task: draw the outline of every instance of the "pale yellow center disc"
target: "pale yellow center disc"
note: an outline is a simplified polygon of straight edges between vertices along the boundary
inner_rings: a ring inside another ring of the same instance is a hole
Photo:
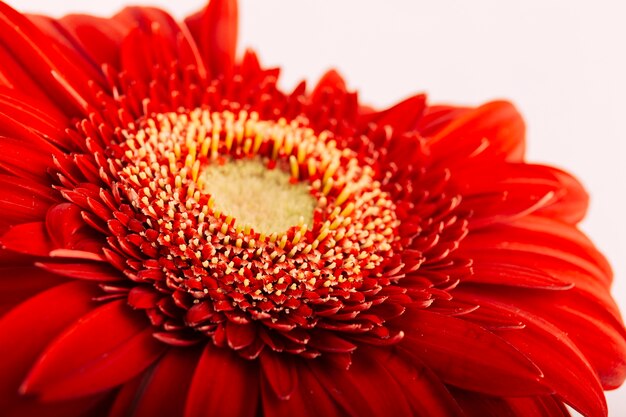
[[[213,209],[218,210],[223,214],[234,218],[237,225],[250,227],[256,232],[266,234],[286,232],[290,227],[305,225],[311,226],[313,222],[313,212],[316,205],[316,200],[310,193],[310,186],[306,183],[292,183],[288,173],[279,168],[269,169],[260,158],[248,159],[230,160],[221,165],[216,163],[208,166],[200,173],[204,187],[204,191],[211,195],[214,204]]]

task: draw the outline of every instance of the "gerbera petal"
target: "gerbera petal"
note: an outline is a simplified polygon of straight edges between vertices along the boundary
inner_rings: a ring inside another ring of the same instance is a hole
[[[0,86],[4,89],[14,90],[17,91],[17,87],[22,92],[48,105],[53,105],[53,101],[48,97],[44,91],[31,77],[31,76],[14,57],[10,50],[2,44],[0,44],[0,62],[3,62],[0,66]]]
[[[589,363],[593,366],[605,389],[617,388],[626,378],[626,335],[621,318],[610,313],[607,307],[597,302],[597,298],[572,290],[562,294],[539,293],[528,291],[517,291],[514,295],[497,288],[468,288],[461,291],[459,296],[463,298],[466,291],[475,297],[479,294],[483,297],[503,302],[520,310],[529,312],[539,317],[550,317],[550,322],[566,334],[581,352]],[[597,343],[600,339],[604,343]]]
[[[451,169],[468,164],[478,163],[485,160],[498,161],[522,161],[525,147],[525,124],[519,113],[511,103],[503,101],[495,101],[468,111],[455,119],[444,128],[429,139],[429,144],[433,160]],[[455,150],[454,154],[451,150]]]
[[[35,15],[27,15],[28,19],[42,32],[49,37],[47,40],[51,45],[51,47],[61,51],[63,56],[75,66],[77,70],[85,74],[88,79],[104,81],[102,73],[98,64],[94,62],[82,47],[73,40],[59,23],[56,19],[47,16]]]
[[[125,417],[131,415],[135,417],[152,417],[161,415],[171,417],[182,417],[184,411],[187,394],[201,351],[200,349],[171,349],[150,369],[134,380],[126,384],[119,393],[108,417]]]
[[[454,120],[461,117],[472,109],[469,108],[443,105],[433,105],[427,107],[424,112],[417,125],[417,129],[420,134],[425,137],[435,136],[440,131],[447,127]]]
[[[54,191],[38,183],[31,180],[0,174],[0,212],[4,213],[0,222],[0,233],[4,232],[7,226],[21,223],[32,222],[43,219],[49,207],[56,201],[57,197]]]
[[[459,251],[459,255],[473,259],[479,265],[519,265],[541,271],[565,283],[574,284],[578,290],[584,291],[602,301],[611,310],[616,310],[607,288],[611,283],[612,272],[606,260],[580,231],[569,225],[558,221],[534,216],[529,216],[523,219],[519,219],[508,225],[501,225],[470,234]],[[475,279],[470,277],[470,282]]]
[[[381,126],[387,125],[392,127],[395,135],[400,135],[406,132],[410,132],[415,130],[426,108],[426,96],[423,94],[418,94],[404,100],[387,109],[367,114],[360,118],[359,123],[365,126],[370,123],[375,123]]]
[[[570,413],[561,401],[553,396],[542,396],[522,398],[496,398],[459,390],[455,390],[454,395],[461,405],[466,416],[469,417],[570,417]]]
[[[477,170],[467,166],[460,168],[456,172],[459,190],[463,197],[462,206],[473,211],[472,222],[483,226],[495,222],[520,217],[534,212],[545,213],[550,217],[570,222],[574,222],[583,217],[588,206],[588,196],[580,184],[570,176],[552,167],[538,165],[511,163],[492,163],[489,170]],[[497,204],[490,204],[493,200]]]
[[[70,324],[93,308],[94,304],[92,300],[98,293],[97,286],[82,282],[70,282],[49,289],[29,299],[10,311],[0,319],[0,332],[3,341],[0,345],[0,372],[2,376],[0,380],[0,409],[6,411],[27,401],[17,397],[17,391],[31,364],[56,335]]]
[[[0,136],[0,168],[18,177],[24,177],[35,180],[47,179],[48,170],[52,163],[51,154],[43,152],[24,141]]]
[[[346,417],[346,412],[332,398],[329,393],[329,387],[325,387],[306,366],[298,366],[297,371],[300,383],[298,389],[296,389],[289,400],[283,400],[279,399],[267,384],[262,384],[263,408],[265,416],[280,417],[291,417],[295,416],[308,417]],[[363,417],[369,416],[364,414]]]
[[[260,364],[264,375],[273,391],[280,400],[288,400],[297,387],[298,381],[298,366],[294,363],[294,359],[288,355],[279,355],[267,348],[260,356]]]
[[[515,331],[504,331],[498,332],[501,337],[513,345],[531,359],[543,371],[545,384],[554,390],[555,394],[584,415],[590,417],[605,417],[607,412],[606,403],[599,379],[586,358],[566,333],[547,320],[506,301],[501,301],[492,295],[487,296],[474,291],[458,289],[459,295],[464,294],[464,298],[473,302],[490,306],[515,314],[525,323],[524,329]]]
[[[79,45],[83,50],[97,65],[109,64],[119,68],[119,60],[118,49],[121,42],[126,31],[123,25],[112,19],[102,18],[94,16],[84,15],[68,15],[58,20],[59,25],[64,29],[63,33],[67,36],[72,38],[72,42]]]
[[[158,44],[152,45],[153,49],[158,46],[160,50],[152,51],[159,54],[159,63],[167,67],[174,59],[179,62],[182,68],[186,68],[191,65],[198,71],[198,75],[202,79],[206,78],[206,71],[195,42],[186,25],[182,25],[177,22],[166,12],[157,8],[147,7],[127,7],[121,12],[114,16],[114,20],[129,28],[139,28],[142,32],[152,35]]]
[[[32,266],[12,266],[10,267],[0,267],[0,317],[6,311],[23,301],[37,294],[42,291],[60,284],[67,280]]]
[[[216,78],[232,74],[234,68],[238,29],[238,8],[236,0],[212,0],[203,10],[185,19],[185,22],[197,44],[201,55],[204,59],[211,77]]]
[[[258,372],[255,363],[241,358],[229,350],[207,345],[202,354],[195,371],[189,390],[185,411],[185,417],[208,417],[212,416],[231,417],[251,417],[255,415],[258,405],[259,391]]]
[[[0,88],[0,133],[4,136],[28,143],[42,152],[46,152],[57,157],[61,154],[57,148],[71,149],[71,144],[65,132],[69,122],[68,118],[51,103],[36,98],[21,91],[9,90],[5,88]]]
[[[139,312],[135,313],[125,305],[125,300],[118,300],[102,305],[70,326],[54,341],[47,348],[37,361],[20,388],[20,392],[38,394],[43,401],[75,398],[105,390],[125,382],[145,369],[157,359],[166,347],[152,337],[152,330],[148,327],[145,317]]]
[[[95,281],[104,283],[122,280],[123,277],[120,272],[109,265],[104,263],[92,263],[84,262],[80,263],[72,262],[37,262],[36,265],[41,269],[52,272],[55,274],[72,278]]]
[[[322,386],[327,387],[328,394],[343,408],[347,411],[348,415],[355,417],[386,416],[407,416],[412,415],[411,407],[403,389],[398,382],[385,370],[384,359],[386,355],[372,350],[366,354],[361,350],[353,356],[353,362],[348,370],[325,365],[323,361],[308,363],[309,367]],[[302,378],[299,374],[299,379],[302,384],[297,391],[301,392],[305,386]]]
[[[46,94],[51,97],[71,114],[84,114],[88,111],[91,94],[88,89],[90,79],[84,73],[64,56],[54,48],[41,48],[47,44],[47,37],[30,21],[4,3],[0,3],[0,37],[2,44],[7,46],[14,57],[29,73],[34,80],[46,90]]]
[[[461,319],[430,312],[413,309],[402,317],[406,322],[404,328],[406,333],[405,338],[400,347],[407,354],[420,360],[445,382],[455,386],[492,395],[536,395],[550,392],[543,384],[541,370],[526,356],[502,338],[474,324]]]
[[[415,417],[465,417],[465,414],[459,406],[455,398],[437,376],[429,369],[422,364],[416,361],[408,361],[406,356],[398,355],[394,352],[388,356],[385,367],[394,379],[395,379],[405,392],[405,396],[411,405]]]
[[[12,227],[4,234],[0,238],[0,242],[4,248],[18,253],[36,256],[48,256],[55,247],[51,241],[45,230],[45,224],[42,222],[34,222],[21,224]]]
[[[345,81],[338,71],[334,70],[329,70],[320,78],[311,95],[311,101],[317,105],[320,105],[324,95],[327,94],[346,94],[347,89]]]

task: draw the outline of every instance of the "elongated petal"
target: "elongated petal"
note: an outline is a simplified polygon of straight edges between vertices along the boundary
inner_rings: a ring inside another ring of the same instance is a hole
[[[3,45],[7,45],[17,61],[21,63],[23,67],[27,67],[32,78],[41,85],[45,85],[46,94],[54,97],[56,102],[62,103],[64,109],[75,114],[85,113],[88,109],[92,94],[88,91],[89,79],[80,69],[54,48],[42,48],[46,43],[47,37],[26,18],[4,3],[0,3],[0,37]]]
[[[37,393],[43,401],[74,398],[108,389],[124,382],[141,372],[158,358],[165,347],[154,339],[144,317],[127,307],[124,300],[118,300],[101,306],[66,329],[44,352],[31,370],[20,389],[24,393]]]
[[[489,397],[469,392],[455,390],[454,395],[461,405],[467,417],[570,417],[570,413],[561,401],[553,396],[541,396],[525,398],[497,398]]]
[[[413,355],[431,369],[445,382],[459,387],[492,395],[534,395],[550,392],[542,383],[542,372],[528,357],[500,337],[476,325],[459,319],[425,311],[414,310],[406,314],[405,340],[401,345],[406,354]]]
[[[429,369],[419,362],[409,360],[409,358],[398,355],[390,354],[385,363],[385,367],[393,378],[397,381],[404,391],[407,399],[411,405],[414,415],[418,417],[464,417],[465,414],[458,404],[455,398],[437,376]]]
[[[280,400],[288,400],[298,385],[298,367],[292,357],[288,355],[279,355],[269,350],[265,350],[260,357],[260,364],[264,375],[273,391]]]
[[[418,94],[407,99],[387,109],[378,112],[374,112],[363,116],[359,122],[365,125],[371,123],[375,123],[382,126],[387,125],[392,127],[395,134],[400,135],[403,133],[414,131],[426,108],[426,96],[423,94]]]
[[[215,78],[231,74],[234,66],[237,40],[238,22],[238,9],[236,0],[212,0],[204,10],[187,18],[185,22],[197,44],[211,76]]]
[[[497,161],[521,161],[524,155],[525,141],[525,125],[520,115],[512,104],[502,101],[495,101],[466,112],[454,120],[430,139],[429,143],[434,160],[451,168],[486,160]]]
[[[217,348],[209,345],[204,350],[199,361],[190,386],[185,412],[185,417],[210,417],[214,416],[233,417],[254,417],[258,406],[259,388],[257,371],[255,363],[238,357],[229,350]]]
[[[136,417],[152,417],[161,415],[171,417],[182,417],[184,411],[187,394],[201,351],[200,349],[195,348],[191,349],[170,349],[152,368],[147,370],[143,375],[126,384],[119,393],[108,417],[125,417],[129,415]]]
[[[97,286],[82,282],[71,282],[51,288],[27,300],[9,312],[0,319],[0,332],[3,341],[0,345],[0,372],[2,376],[0,380],[0,409],[6,411],[14,409],[19,410],[26,406],[25,399],[17,396],[19,386],[32,364],[54,337],[74,321],[88,312],[94,307],[93,298],[97,293]],[[69,407],[64,407],[67,412]],[[29,414],[20,414],[24,416]]]
[[[517,331],[505,331],[499,332],[500,336],[533,360],[542,371],[544,375],[545,384],[552,388],[557,396],[588,417],[606,417],[606,403],[598,377],[585,357],[565,332],[544,318],[523,310],[511,303],[500,300],[492,295],[488,296],[468,290],[461,292],[464,298],[480,304],[490,305],[515,314],[525,323],[524,329]]]
[[[339,405],[331,396],[328,387],[324,386],[323,382],[318,379],[311,370],[301,364],[296,369],[300,383],[298,389],[296,389],[289,400],[280,400],[266,383],[262,385],[263,407],[265,416],[286,417],[298,416],[307,417],[316,417],[320,416],[331,417],[339,417],[346,416],[346,412]]]

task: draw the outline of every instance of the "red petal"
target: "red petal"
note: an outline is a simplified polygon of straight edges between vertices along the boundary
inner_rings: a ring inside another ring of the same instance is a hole
[[[52,165],[52,158],[50,154],[41,151],[25,141],[2,137],[0,137],[0,167],[17,176],[22,177],[28,177],[37,181],[48,180],[48,170]]]
[[[403,316],[404,322],[405,337],[400,347],[407,354],[421,361],[446,383],[467,389],[493,395],[511,396],[543,394],[550,391],[541,382],[542,373],[530,359],[500,337],[472,323],[456,318],[414,309]]]
[[[448,167],[462,166],[468,164],[476,164],[478,159],[473,152],[483,146],[482,142],[486,139],[488,146],[481,154],[480,160],[486,157],[493,160],[522,161],[525,147],[525,124],[520,115],[512,104],[502,101],[495,101],[470,110],[454,120],[434,136],[429,142],[433,158]],[[450,149],[468,149],[467,153],[460,152],[452,155]]]
[[[221,76],[227,77],[232,73],[235,61],[238,25],[238,8],[236,0],[211,0],[203,11],[188,17],[185,22],[197,44],[201,54],[205,61],[212,77],[217,78]]]
[[[521,206],[520,213],[526,213],[526,207],[531,207],[539,213],[556,219],[560,219],[570,222],[575,222],[584,217],[588,203],[588,198],[587,194],[578,181],[561,171],[547,166],[511,163],[495,163],[491,162],[489,170],[478,170],[472,165],[458,168],[455,172],[453,178],[464,200],[462,205],[467,205],[468,200],[472,202],[471,207],[475,213],[473,217],[481,219],[491,216],[499,217],[504,214],[511,218],[509,212],[516,213],[507,207],[513,202],[518,202]],[[502,195],[501,201],[505,204],[485,205],[485,197]],[[536,206],[535,202],[540,200],[549,193],[553,193],[553,198],[546,200],[544,206]]]
[[[323,362],[317,361],[308,363],[314,375],[338,404],[347,410],[349,415],[354,417],[367,416],[408,416],[412,415],[410,404],[404,394],[403,388],[390,375],[384,367],[384,362],[381,355],[371,352],[367,355],[361,349],[353,355],[353,362],[349,370],[344,370],[333,367],[324,366]],[[304,384],[303,378],[299,381]],[[298,392],[305,388],[301,387]]]
[[[332,398],[328,392],[333,389],[332,386],[325,387],[313,374],[306,366],[299,365],[296,370],[299,381],[299,387],[294,392],[290,400],[280,400],[274,393],[267,384],[262,384],[263,408],[265,416],[280,417],[318,417],[322,416],[327,417],[346,417],[346,413]]]
[[[43,353],[20,388],[22,393],[38,393],[43,401],[74,398],[109,389],[126,381],[143,371],[159,357],[165,347],[152,337],[152,331],[142,313],[135,313],[125,305],[125,300],[117,300],[99,307],[65,330]]]
[[[16,59],[31,75],[39,84],[45,86],[47,95],[54,97],[55,102],[62,103],[69,112],[86,112],[90,109],[88,100],[92,97],[89,88],[89,79],[85,73],[67,58],[56,48],[44,47],[50,45],[49,39],[26,18],[4,3],[0,3],[0,43],[7,46]]]
[[[389,125],[393,128],[394,134],[399,135],[405,132],[415,131],[418,122],[422,116],[426,107],[426,96],[423,94],[418,94],[407,99],[385,110],[363,116],[359,122],[365,126],[370,123],[375,123],[381,126]]]
[[[406,357],[394,354],[390,354],[384,366],[387,370],[403,389],[405,393],[406,398],[409,402],[416,417],[465,417],[465,415],[449,391],[433,372],[419,363],[409,362]]]
[[[552,276],[541,269],[519,265],[514,263],[500,263],[495,258],[492,262],[484,260],[490,256],[486,255],[483,259],[472,258],[474,261],[472,265],[473,275],[468,277],[464,282],[475,282],[485,284],[492,284],[523,287],[529,288],[562,290],[572,288],[573,284],[565,282]]]
[[[67,35],[72,37],[74,43],[80,45],[85,53],[95,62],[99,65],[107,63],[119,68],[119,56],[118,51],[125,31],[122,25],[112,19],[98,17],[85,15],[70,15],[62,18],[57,22],[64,28]]]
[[[288,400],[296,388],[298,381],[297,367],[292,356],[287,354],[280,355],[269,349],[265,349],[260,358],[261,369],[270,386],[276,395],[281,400]]]
[[[183,415],[187,394],[201,351],[197,349],[187,349],[172,349],[159,360],[151,371],[124,386],[117,398],[108,417],[151,417],[160,416],[175,417]]]
[[[311,95],[311,101],[315,103],[319,102],[322,98],[324,94],[329,93],[338,93],[343,94],[347,92],[346,84],[342,76],[335,70],[328,70],[322,77],[319,81]]]
[[[45,186],[24,178],[20,178],[4,175],[0,175],[0,211],[4,215],[0,221],[0,232],[4,231],[1,225],[9,225],[37,221],[43,219],[48,208],[54,203],[57,198],[56,194],[49,186]]]
[[[0,333],[3,341],[0,345],[0,398],[0,409],[7,410],[24,403],[23,399],[17,397],[17,390],[30,367],[44,349],[56,335],[70,324],[93,308],[94,304],[91,300],[98,294],[97,286],[83,282],[71,282],[54,287],[29,299],[4,315],[0,320]]]
[[[513,304],[501,301],[499,296],[480,294],[474,291],[463,291],[464,297],[469,300],[504,310],[515,314],[527,325],[523,330],[498,332],[501,336],[531,359],[543,371],[545,378],[545,384],[552,388],[557,396],[586,416],[593,417],[605,417],[607,412],[605,398],[598,378],[587,360],[566,333],[553,324],[534,314],[523,310]],[[592,337],[596,337],[587,334],[586,337]]]
[[[456,390],[455,396],[463,408],[464,413],[468,417],[570,417],[570,414],[564,404],[553,396],[543,396],[527,398],[495,398],[475,393]]]
[[[539,317],[549,318],[550,323],[567,335],[593,367],[599,376],[605,389],[616,388],[622,384],[626,378],[626,330],[620,317],[615,315],[595,299],[574,289],[566,292],[555,294],[526,291],[519,291],[514,294],[493,288],[481,290],[473,288],[461,290],[457,297],[488,297]],[[604,343],[597,343],[600,339]]]
[[[10,308],[42,291],[65,282],[66,280],[35,267],[29,266],[17,266],[15,267],[0,267],[0,316],[5,312],[7,308]]]
[[[76,66],[78,70],[86,75],[88,79],[99,80],[103,82],[102,73],[98,64],[90,59],[87,53],[72,39],[67,37],[67,34],[55,19],[47,16],[37,15],[27,15],[28,18],[35,26],[49,37],[48,42],[49,48],[53,48],[59,50],[66,59]]]
[[[250,323],[240,324],[230,321],[226,322],[226,333],[227,341],[230,347],[235,350],[240,350],[250,345],[256,338],[256,325]]]
[[[43,222],[37,222],[33,223],[26,223],[11,227],[5,234],[0,237],[0,242],[4,248],[19,253],[47,257],[55,248],[47,233]]]
[[[217,348],[211,345],[207,345],[199,361],[189,390],[185,411],[185,417],[254,417],[258,407],[258,371],[254,362],[238,357],[232,350]]]
[[[418,122],[417,129],[423,137],[433,136],[443,129],[444,129],[453,121],[461,117],[472,109],[450,106],[436,105],[434,106],[427,106],[422,117]]]
[[[110,282],[122,280],[124,277],[120,272],[107,264],[103,263],[89,263],[85,262],[81,263],[65,263],[39,262],[35,264],[41,268],[59,275],[65,276],[78,279],[105,282]]]

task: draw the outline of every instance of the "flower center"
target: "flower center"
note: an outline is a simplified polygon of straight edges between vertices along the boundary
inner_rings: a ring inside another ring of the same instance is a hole
[[[230,160],[224,164],[211,164],[200,173],[200,177],[204,184],[204,191],[212,196],[215,201],[214,209],[233,217],[236,222],[261,233],[269,234],[286,232],[293,225],[313,225],[313,212],[317,202],[310,192],[310,186],[304,183],[294,183],[289,174],[280,168],[269,169],[260,158],[248,159]]]
[[[213,112],[197,109],[189,112],[158,114],[141,119],[118,134],[124,140],[110,148],[108,164],[116,173],[118,189],[132,205],[132,215],[139,223],[129,223],[129,234],[120,239],[120,245],[136,247],[133,279],[153,285],[161,293],[172,293],[176,308],[188,308],[184,325],[209,336],[218,344],[227,322],[254,327],[249,334],[251,338],[258,331],[263,344],[279,343],[270,340],[277,331],[280,335],[281,346],[295,344],[293,348],[271,347],[299,353],[307,351],[308,331],[320,328],[329,331],[375,332],[378,336],[393,340],[381,320],[351,322],[361,312],[384,302],[389,296],[381,292],[404,264],[396,251],[399,247],[398,219],[393,201],[374,178],[373,168],[360,164],[354,150],[338,148],[337,143],[328,132],[316,134],[298,121],[260,121],[255,113]],[[185,328],[178,325],[168,324],[171,329]]]

